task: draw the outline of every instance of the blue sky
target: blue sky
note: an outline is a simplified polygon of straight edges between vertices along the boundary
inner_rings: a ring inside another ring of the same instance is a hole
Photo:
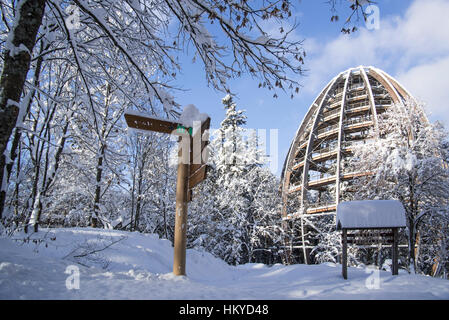
[[[303,0],[295,3],[294,15],[300,24],[293,36],[303,40],[307,56],[305,60],[306,76],[298,79],[302,85],[302,89],[298,95],[292,99],[286,94],[280,93],[278,98],[272,98],[273,92],[257,88],[258,82],[247,75],[229,82],[232,91],[236,94],[235,100],[239,109],[246,109],[248,119],[247,127],[258,129],[278,129],[278,169],[275,173],[279,174],[292,139],[310,105],[328,81],[340,72],[361,65],[370,65],[380,68],[399,80],[415,97],[427,103],[431,120],[440,120],[449,126],[449,114],[447,110],[449,98],[449,81],[446,76],[449,71],[449,0],[379,0],[377,4],[380,15],[379,30],[368,30],[362,22],[358,25],[359,31],[350,35],[344,35],[339,32],[346,13],[347,0],[343,0],[338,8],[341,18],[339,22],[330,22],[331,13],[329,5],[325,1]],[[224,94],[207,86],[201,62],[193,64],[190,57],[186,55],[183,59],[183,72],[176,83],[189,91],[176,93],[177,100],[181,105],[194,104],[202,112],[206,112],[211,116],[213,128],[217,128],[224,117],[224,112],[221,102]]]

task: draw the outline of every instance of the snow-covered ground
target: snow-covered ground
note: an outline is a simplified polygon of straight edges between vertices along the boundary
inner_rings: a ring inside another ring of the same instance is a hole
[[[41,241],[24,243],[22,234],[0,240],[0,299],[213,299],[264,299],[449,299],[449,281],[411,274],[401,270],[397,277],[388,272],[359,268],[348,268],[348,281],[341,278],[341,266],[330,264],[315,265],[267,266],[260,264],[249,264],[238,266],[231,266],[207,253],[189,249],[187,253],[187,277],[176,277],[171,273],[173,250],[169,241],[160,239],[154,235],[85,228],[66,229],[44,229],[30,238]]]

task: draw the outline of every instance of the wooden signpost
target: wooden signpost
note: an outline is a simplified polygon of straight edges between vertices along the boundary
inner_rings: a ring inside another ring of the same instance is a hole
[[[393,275],[398,275],[398,227],[394,227],[392,228],[342,228],[342,275],[344,279],[347,279],[347,252],[348,244],[363,246],[378,245],[391,246],[392,267],[391,270]]]
[[[179,145],[177,176],[176,197],[175,225],[173,273],[176,275],[185,275],[186,257],[186,239],[188,203],[192,198],[192,189],[206,178],[207,174],[208,141],[209,137],[210,118],[208,118],[202,123],[200,128],[194,132],[193,128],[186,128],[179,123],[167,120],[132,114],[125,114],[125,118],[129,127],[141,130],[157,132],[176,135],[180,136]],[[182,154],[183,150],[186,154]]]

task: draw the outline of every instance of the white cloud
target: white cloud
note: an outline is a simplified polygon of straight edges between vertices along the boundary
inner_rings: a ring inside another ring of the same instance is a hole
[[[448,78],[449,72],[449,55],[441,59],[420,65],[412,68],[403,73],[399,74],[397,78],[407,89],[407,90],[417,98],[426,102],[430,112],[431,112],[431,119],[436,120],[438,119],[444,121],[446,125],[449,125],[449,82]]]
[[[382,6],[380,6],[380,28],[376,30],[368,30],[362,27],[357,33],[350,35],[341,35],[330,42],[324,43],[317,39],[308,39],[305,45],[310,60],[306,61],[310,76],[306,79],[304,88],[306,92],[318,94],[327,82],[340,72],[348,68],[363,65],[373,65],[398,78],[410,92],[426,101],[433,113],[444,115],[445,101],[449,101],[448,84],[447,75],[449,71],[449,10],[449,0],[415,0],[402,16],[382,17]],[[447,123],[449,123],[449,116],[446,116]]]

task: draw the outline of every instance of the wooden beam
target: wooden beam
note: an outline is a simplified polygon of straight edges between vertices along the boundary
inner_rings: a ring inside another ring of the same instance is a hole
[[[314,208],[307,209],[307,214],[314,214],[324,212],[328,212],[337,210],[335,205],[330,205],[332,206],[326,206]]]
[[[170,134],[180,126],[179,123],[166,120],[147,117],[130,114],[125,114],[124,116],[128,126],[132,128],[143,130],[152,131]]]
[[[372,242],[370,239],[364,240],[360,240],[348,239],[347,242],[348,244],[365,245],[374,245],[379,244],[379,242],[377,239],[373,239]],[[390,240],[384,240],[380,241],[381,244],[384,245],[393,245],[393,241],[392,239]]]
[[[393,231],[391,232],[382,232],[374,233],[376,232],[368,233],[349,233],[347,234],[348,238],[351,237],[393,237],[394,234]],[[383,230],[381,229],[363,229],[372,231],[377,230]]]
[[[195,133],[192,138],[190,151],[191,151],[190,157],[191,163],[190,172],[193,173],[199,169],[206,163],[208,159],[203,159],[203,152],[209,143],[209,133],[205,130],[209,130],[210,124],[210,118],[208,118],[201,124],[201,130],[196,132]]]
[[[175,224],[174,247],[173,273],[176,275],[185,275],[186,257],[186,241],[187,219],[187,209],[188,189],[189,165],[179,162],[177,175],[176,198]]]
[[[190,160],[191,165],[190,172],[194,172],[196,171],[206,163],[208,159],[203,159],[203,152],[207,146],[208,145],[208,141],[201,141],[200,148],[194,146],[195,143],[199,143],[197,142],[199,141],[195,142],[195,136],[192,140],[192,144],[190,150]],[[205,156],[208,157],[208,154]]]
[[[190,172],[194,172],[199,171],[197,170],[204,166],[204,164],[202,163],[197,164],[193,163],[190,166]]]

